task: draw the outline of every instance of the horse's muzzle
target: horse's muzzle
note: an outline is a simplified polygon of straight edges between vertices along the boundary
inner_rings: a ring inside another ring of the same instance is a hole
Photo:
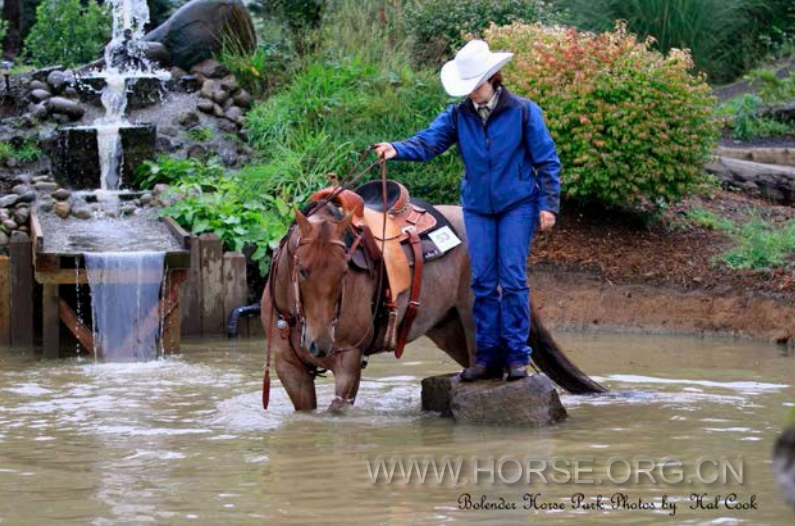
[[[311,355],[317,358],[323,358],[329,355],[333,348],[333,340],[326,338],[321,338],[311,341],[308,350]]]

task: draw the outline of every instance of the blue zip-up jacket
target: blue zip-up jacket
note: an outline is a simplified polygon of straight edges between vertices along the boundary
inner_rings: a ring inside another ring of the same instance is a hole
[[[396,160],[427,161],[442,153],[457,141],[465,167],[465,174],[461,184],[461,203],[467,210],[484,214],[498,214],[525,199],[539,198],[539,209],[557,214],[559,210],[560,180],[559,176],[561,165],[553,140],[544,122],[542,112],[538,105],[528,99],[512,94],[503,86],[498,102],[484,125],[472,101],[468,98],[445,109],[427,128],[408,139],[391,144],[397,152]]]

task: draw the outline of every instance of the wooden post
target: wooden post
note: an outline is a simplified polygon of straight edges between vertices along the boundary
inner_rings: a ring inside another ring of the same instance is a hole
[[[32,347],[34,342],[33,317],[33,244],[27,233],[17,231],[13,233],[10,245],[11,269],[11,344],[15,346]]]
[[[223,333],[225,322],[224,315],[222,269],[222,242],[218,235],[212,234],[203,234],[199,236],[200,248],[200,260],[202,288],[202,334],[219,334]]]
[[[182,283],[180,289],[180,314],[181,334],[188,336],[193,336],[202,334],[202,289],[200,249],[199,237],[192,235],[187,243],[190,250],[190,268],[185,279]]]
[[[243,254],[235,252],[228,252],[223,255],[223,293],[224,317],[225,323],[228,318],[232,310],[246,304],[247,296],[246,265],[246,260]]]
[[[182,302],[180,295],[180,286],[187,277],[187,271],[174,271],[167,274],[167,284],[165,292],[166,296],[163,303],[164,308],[172,310],[165,313],[162,337],[162,345],[165,353],[171,354],[179,352],[181,341],[181,335],[180,324],[181,320],[180,311],[180,305]]]
[[[45,359],[56,359],[60,357],[60,323],[59,310],[60,308],[58,284],[49,283],[43,285],[43,289],[42,300],[43,300],[42,311],[43,355]]]
[[[10,302],[11,292],[11,269],[10,258],[6,256],[0,256],[0,345],[11,345],[11,306]]]

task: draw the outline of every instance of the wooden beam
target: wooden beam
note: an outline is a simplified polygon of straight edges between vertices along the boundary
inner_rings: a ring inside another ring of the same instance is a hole
[[[180,316],[180,285],[187,277],[187,271],[170,272],[167,278],[168,282],[166,289],[166,308],[171,310],[165,314],[162,338],[162,345],[165,353],[170,354],[179,352],[181,343]]]
[[[0,256],[0,345],[11,345],[11,305],[10,301],[11,295],[11,265],[10,258],[6,256]]]
[[[59,293],[59,285],[50,283],[43,286],[42,303],[43,301],[42,310],[43,355],[45,359],[57,359],[60,355],[60,336]]]
[[[166,284],[165,295],[147,314],[141,322],[137,332],[146,335],[159,329],[161,319],[168,318],[176,308],[179,302],[179,285],[182,279],[176,279]],[[120,348],[125,349],[132,347],[136,338],[136,334],[130,334]]]
[[[224,316],[225,323],[228,318],[232,310],[246,304],[247,298],[246,259],[243,254],[235,252],[228,252],[223,255],[222,275],[223,273],[223,294]]]
[[[62,297],[59,301],[59,318],[73,334],[83,348],[92,356],[100,352],[95,347],[93,335],[92,331],[85,326],[74,311]]]
[[[223,252],[221,239],[216,234],[203,234],[199,236],[200,254],[202,301],[202,334],[223,334],[225,322],[223,302],[222,262]]]
[[[189,249],[191,241],[191,234],[184,229],[171,217],[164,217],[162,220],[170,232],[180,244],[183,249]]]
[[[9,250],[11,259],[11,345],[22,347],[33,347],[34,342],[33,317],[33,289],[34,285],[33,272],[33,255],[32,240],[26,233],[17,231],[13,233]]]
[[[36,211],[36,207],[34,206],[30,208],[30,223],[31,237],[33,242],[34,260],[35,262],[35,254],[43,252],[43,237],[42,228]]]

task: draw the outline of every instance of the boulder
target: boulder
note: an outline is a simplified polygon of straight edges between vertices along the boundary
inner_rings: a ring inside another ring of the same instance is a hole
[[[14,210],[13,216],[13,220],[19,225],[23,225],[27,223],[30,216],[30,209],[26,207],[22,208],[18,208]]]
[[[457,373],[426,378],[422,382],[422,410],[441,412],[442,416],[452,416],[458,422],[476,424],[487,424],[511,426],[543,427],[552,425],[566,418],[566,411],[551,380],[545,374],[535,374],[520,380],[509,382],[502,380],[488,380],[469,383],[461,382]]]
[[[5,230],[6,232],[10,232],[17,229],[18,228],[18,224],[13,220],[10,219],[2,221],[2,226]]]
[[[67,85],[67,81],[66,77],[62,71],[57,70],[50,72],[47,76],[46,82],[56,93],[60,93]]]
[[[8,245],[10,240],[7,234],[1,230],[0,231],[0,247],[4,247]]]
[[[58,188],[58,184],[54,182],[38,182],[33,185],[37,191],[46,192],[50,193],[56,191]]]
[[[252,101],[252,97],[248,92],[244,90],[240,90],[235,94],[233,98],[235,105],[236,105],[242,108],[250,108]]]
[[[224,35],[234,36],[236,42],[243,50],[253,51],[256,45],[256,37],[253,22],[242,0],[192,0],[180,8],[165,22],[145,36],[146,41],[162,43],[170,52],[172,64],[189,72],[194,65],[216,56],[223,46]]]
[[[54,210],[55,214],[64,219],[68,218],[71,213],[72,207],[70,203],[66,201],[58,202],[54,205]]]
[[[19,200],[19,196],[15,194],[10,194],[0,198],[0,208],[6,208],[14,206]]]
[[[71,192],[64,188],[60,188],[52,193],[52,197],[58,201],[63,201],[68,200],[71,196]]]
[[[242,123],[243,117],[243,113],[241,109],[237,106],[233,106],[227,109],[225,113],[225,117],[229,120],[236,123]]]
[[[90,219],[92,216],[92,212],[90,208],[85,206],[80,206],[82,207],[77,207],[72,210],[72,214],[79,219]]]
[[[29,88],[33,91],[38,90],[42,90],[49,91],[49,86],[44,82],[37,80],[32,80],[29,84]]]
[[[18,202],[27,203],[31,203],[35,201],[36,199],[36,192],[32,190],[29,191],[19,196],[19,198]]]
[[[30,94],[30,99],[36,103],[39,103],[47,100],[51,98],[52,94],[48,91],[43,89],[34,89]]]
[[[218,61],[214,59],[207,59],[193,66],[190,70],[192,74],[209,79],[218,79],[228,74],[228,70]]]
[[[30,186],[29,186],[25,184],[18,184],[14,186],[13,186],[11,190],[11,192],[17,195],[23,195],[29,191],[30,191]]]
[[[208,114],[213,114],[215,105],[212,101],[208,100],[202,100],[197,103],[197,109],[202,112]]]
[[[85,110],[78,102],[62,97],[53,97],[47,101],[47,108],[49,112],[59,115],[63,115],[73,120],[77,120],[83,117]]]

